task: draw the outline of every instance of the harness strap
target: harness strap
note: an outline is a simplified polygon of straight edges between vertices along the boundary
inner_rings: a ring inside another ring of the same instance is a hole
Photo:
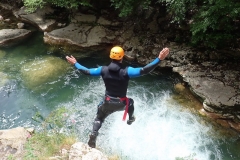
[[[123,117],[123,119],[121,120],[125,121],[126,119],[126,118],[128,111],[129,103],[129,99],[126,97],[122,98],[120,98],[123,102],[125,100],[126,101],[126,105]]]

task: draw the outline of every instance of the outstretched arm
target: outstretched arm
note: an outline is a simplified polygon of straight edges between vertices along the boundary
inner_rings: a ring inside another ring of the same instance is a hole
[[[159,54],[158,58],[157,58],[153,61],[147,65],[143,67],[136,68],[130,67],[128,67],[128,74],[130,78],[136,77],[140,77],[139,76],[147,74],[153,70],[157,67],[161,60],[164,60],[169,53],[169,49],[168,48],[164,48]]]
[[[67,61],[71,64],[73,65],[84,74],[86,75],[99,76],[101,75],[101,66],[97,68],[93,68],[89,69],[85,67],[78,63],[76,59],[74,58],[76,57],[70,56],[72,57],[66,56]]]

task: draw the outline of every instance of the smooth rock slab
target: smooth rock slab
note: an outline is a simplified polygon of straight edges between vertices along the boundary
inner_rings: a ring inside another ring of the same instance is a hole
[[[3,29],[1,30],[0,31],[0,47],[9,47],[20,43],[24,41],[23,40],[27,39],[32,33],[32,31],[24,29]]]

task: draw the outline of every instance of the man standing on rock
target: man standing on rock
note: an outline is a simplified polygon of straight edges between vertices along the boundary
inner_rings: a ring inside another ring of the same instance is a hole
[[[95,148],[96,146],[96,139],[98,134],[98,130],[100,129],[102,124],[107,116],[114,112],[119,111],[124,111],[123,120],[125,120],[127,113],[129,117],[126,124],[131,125],[135,120],[135,116],[133,115],[134,111],[134,103],[133,99],[126,97],[127,90],[128,86],[128,82],[130,78],[137,77],[147,74],[153,70],[157,67],[161,60],[164,60],[169,53],[169,49],[165,48],[160,52],[158,57],[153,61],[147,65],[143,67],[135,68],[129,66],[129,67],[124,66],[122,63],[124,55],[124,51],[120,46],[116,46],[111,49],[110,53],[110,57],[112,61],[108,66],[100,66],[97,68],[93,68],[89,69],[85,67],[78,63],[76,59],[72,56],[66,56],[67,61],[71,64],[75,65],[76,68],[86,75],[97,76],[102,76],[103,82],[104,80],[106,90],[105,91],[105,95],[103,100],[98,106],[97,114],[95,119],[93,123],[93,127],[88,144],[90,147]]]

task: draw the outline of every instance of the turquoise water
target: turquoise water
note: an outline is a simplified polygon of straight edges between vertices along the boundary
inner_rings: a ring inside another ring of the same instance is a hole
[[[161,75],[152,74],[131,80],[129,85],[128,96],[134,99],[136,120],[130,127],[122,120],[123,112],[118,112],[113,114],[108,117],[100,130],[96,146],[109,155],[118,155],[125,160],[174,160],[178,157],[189,157],[184,159],[205,160],[235,160],[240,159],[239,148],[240,150],[240,143],[238,134],[224,132],[219,128],[217,128],[203,118],[192,112],[173,98],[175,94],[173,87],[179,81],[175,75],[168,71],[160,74]],[[82,75],[66,62],[63,55],[58,52],[54,52],[43,43],[41,34],[37,34],[29,40],[17,46],[0,50],[0,129],[6,129],[19,126],[28,127],[41,128],[41,119],[34,118],[37,112],[44,119],[54,110],[61,107],[66,107],[70,112],[67,118],[67,122],[63,130],[74,128],[81,141],[87,142],[92,126],[92,122],[96,113],[96,107],[104,94],[104,85],[100,77],[90,77]],[[107,64],[109,60],[105,53],[97,53],[90,56],[83,55],[79,62],[87,67],[92,67]]]

